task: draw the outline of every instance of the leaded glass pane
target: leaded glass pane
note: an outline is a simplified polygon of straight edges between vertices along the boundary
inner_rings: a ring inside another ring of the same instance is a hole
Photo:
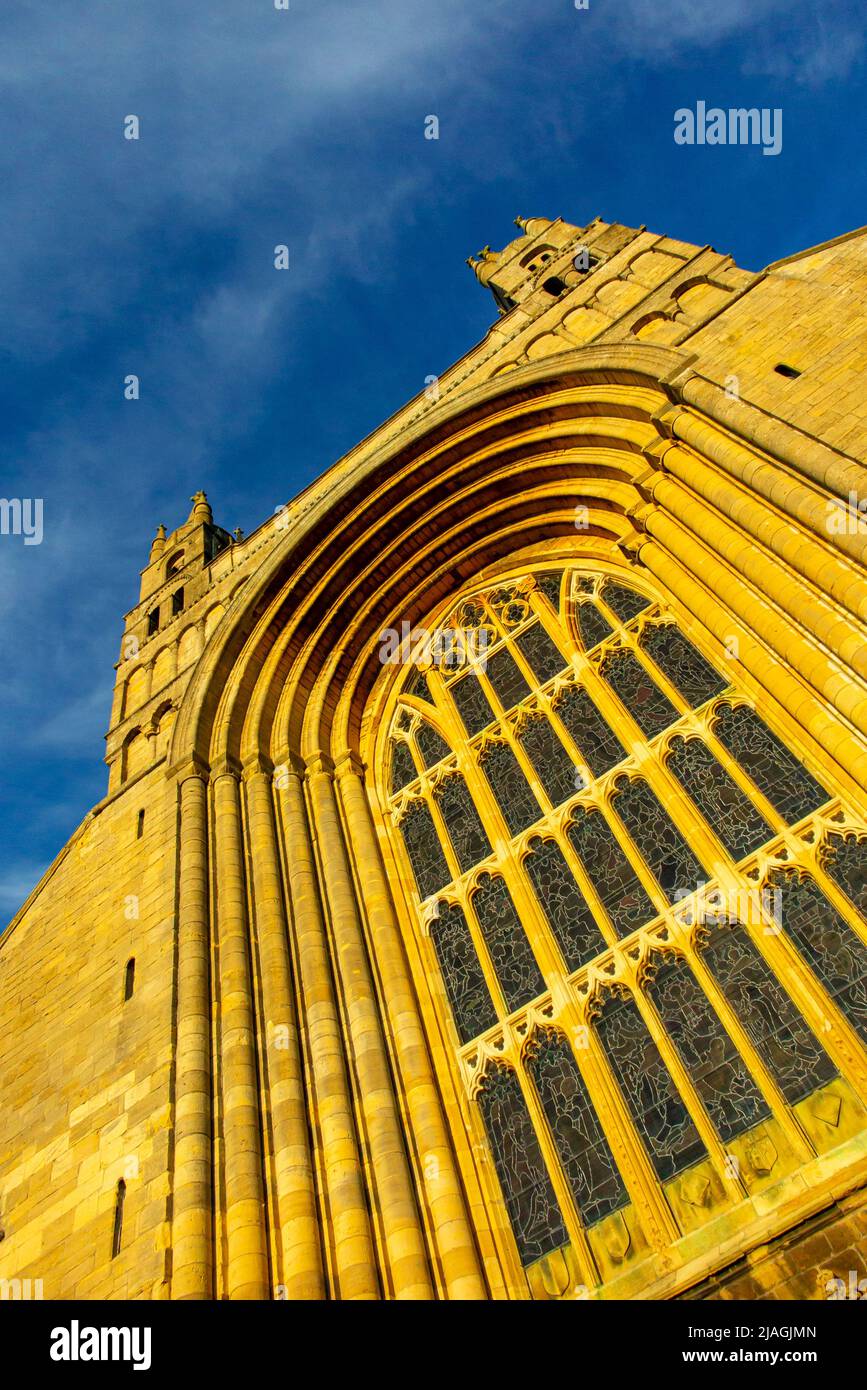
[[[440,902],[438,906],[438,917],[431,922],[430,933],[459,1036],[462,1045],[496,1025],[497,1018],[464,914],[460,905]]]
[[[516,643],[534,673],[539,685],[544,684],[567,666],[568,662],[540,622],[526,629],[515,638]]]
[[[545,990],[545,984],[529,942],[502,877],[484,874],[480,877],[478,889],[472,894],[472,905],[478,919],[498,979],[510,1012],[525,1005]]]
[[[783,929],[792,939],[801,955],[816,974],[840,1010],[863,1040],[867,1043],[867,946],[826,898],[815,881],[794,871],[774,870],[768,882],[781,893],[781,918]]]
[[[419,672],[408,693],[418,699],[433,703],[433,699],[430,690],[425,672]]]
[[[641,637],[641,645],[677,689],[690,706],[697,707],[724,689],[728,683],[702,655],[673,623],[663,626],[646,627]]]
[[[681,958],[660,965],[648,989],[648,993],[721,1139],[726,1142],[742,1134],[770,1115],[770,1110],[743,1061],[685,960]]]
[[[848,897],[863,917],[867,920],[867,842],[854,836],[842,836],[833,834],[828,837],[825,860],[825,868],[829,875]]]
[[[734,924],[708,926],[706,943],[700,945],[702,955],[761,1058],[777,1081],[788,1104],[795,1104],[837,1075],[837,1071],[742,926]]]
[[[426,768],[430,768],[434,765],[450,755],[451,750],[434,727],[423,720],[416,730],[416,742],[423,759]]]
[[[462,872],[467,871],[492,852],[479,816],[462,776],[457,773],[450,773],[440,782],[434,793],[441,811]]]
[[[671,743],[666,765],[698,807],[732,858],[738,862],[773,837],[773,830],[751,801],[732,779],[707,746],[700,739],[675,737]]]
[[[624,648],[605,657],[601,667],[602,674],[647,738],[652,738],[667,728],[680,717],[677,711],[632,652]]]
[[[596,1021],[597,1032],[658,1178],[664,1182],[707,1156],[705,1147],[656,1046],[649,1034],[633,998],[609,996]]]
[[[797,759],[770,730],[756,713],[746,705],[735,707],[725,705],[713,729],[717,737],[787,823],[794,824],[829,800],[829,794],[806,770]]]
[[[471,673],[452,684],[449,689],[465,728],[471,737],[483,730],[495,717],[484,691],[476,675]]]
[[[569,1239],[517,1076],[509,1067],[492,1065],[485,1074],[477,1097],[510,1222],[522,1264],[526,1266],[568,1243]]]
[[[397,793],[417,777],[417,771],[408,745],[403,739],[394,739],[391,746],[391,794]]]
[[[486,673],[503,708],[507,710],[525,698],[529,692],[529,688],[508,648],[503,646],[487,659]]]
[[[577,779],[577,769],[546,716],[542,714],[524,721],[518,736],[519,741],[528,755],[543,786],[552,804],[556,806],[573,796],[581,789],[581,784]]]
[[[441,890],[451,878],[429,808],[425,801],[420,799],[411,801],[400,823],[400,828],[417,883],[420,897],[424,899],[434,892]]]
[[[604,600],[620,620],[625,623],[629,621],[649,606],[651,601],[635,590],[626,587],[610,579],[605,581],[601,591]]]
[[[538,587],[558,614],[560,605],[560,594],[562,582],[562,573],[552,572],[536,576]]]
[[[523,861],[544,915],[549,923],[570,972],[575,971],[606,949],[607,944],[592,913],[583,898],[558,844],[552,839],[534,838],[531,842],[531,851]]]
[[[516,835],[536,821],[541,816],[541,809],[510,746],[503,742],[490,742],[484,748],[481,759],[482,767],[511,835]]]
[[[559,694],[554,703],[556,711],[573,740],[594,777],[599,777],[608,771],[627,756],[627,751],[617,736],[607,723],[587,692],[581,687],[570,684]]]
[[[578,809],[568,831],[568,837],[589,879],[599,896],[617,934],[624,937],[658,914],[607,822],[599,811]]]
[[[669,901],[673,902],[695,890],[707,877],[704,869],[667,814],[648,784],[641,779],[621,777],[617,781],[614,793],[614,808]]]
[[[534,1083],[551,1130],[566,1178],[585,1227],[589,1227],[628,1203],[629,1198],[572,1052],[563,1034],[551,1030],[535,1036],[528,1051],[527,1069]]]
[[[607,620],[595,603],[589,601],[580,603],[577,609],[576,616],[577,625],[583,646],[588,651],[609,636],[613,631]]]

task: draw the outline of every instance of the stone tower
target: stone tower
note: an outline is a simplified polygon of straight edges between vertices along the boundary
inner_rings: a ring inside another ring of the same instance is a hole
[[[824,1298],[828,1281],[858,1270],[867,1222],[867,574],[866,234],[857,231],[751,274],[710,248],[595,219],[585,227],[531,217],[501,252],[487,247],[469,262],[498,312],[483,342],[246,539],[217,527],[203,492],[175,532],[159,526],[121,642],[106,755],[110,783],[0,939],[0,1279],[42,1279],[45,1297],[296,1299]]]

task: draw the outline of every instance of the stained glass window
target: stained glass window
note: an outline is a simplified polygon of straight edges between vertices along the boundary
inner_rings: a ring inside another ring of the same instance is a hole
[[[686,792],[696,804],[732,858],[738,862],[773,837],[773,830],[753,804],[732,779],[707,746],[700,739],[676,737],[671,741],[667,764]]]
[[[639,593],[610,579],[606,579],[602,587],[601,593],[604,600],[610,608],[623,623],[628,622],[649,606],[650,600]]]
[[[530,852],[523,861],[542,910],[551,927],[570,972],[576,970],[606,949],[607,944],[592,913],[583,898],[558,844],[552,839],[537,838],[531,841]]]
[[[591,601],[585,601],[578,605],[576,613],[576,621],[583,646],[588,651],[609,636],[613,630],[597,605]]]
[[[580,809],[576,811],[568,832],[568,837],[587,875],[594,887],[618,935],[625,936],[658,914],[607,822],[599,811]]]
[[[688,640],[673,623],[662,626],[646,627],[641,637],[641,645],[680,693],[689,705],[695,708],[722,691],[728,683]]]
[[[618,777],[613,798],[614,808],[660,886],[671,902],[694,891],[707,877],[704,869],[677,829],[644,779]]]
[[[451,878],[428,805],[425,801],[418,799],[411,801],[400,822],[400,828],[417,883],[420,897],[424,900],[432,893],[441,890]]]
[[[867,1043],[867,947],[825,897],[815,880],[794,870],[774,870],[769,877],[769,885],[781,892],[780,913],[782,926],[848,1021]]]
[[[398,793],[418,776],[408,744],[403,739],[395,739],[391,746],[391,793]]]
[[[501,1065],[491,1064],[483,1077],[478,1095],[478,1101],[509,1219],[522,1263],[526,1266],[568,1243],[569,1239],[533,1125],[527,1110],[518,1078],[511,1069]]]
[[[416,742],[423,759],[426,768],[430,768],[450,755],[451,750],[434,727],[426,721],[423,720],[418,727],[416,733]]]
[[[562,581],[562,573],[552,572],[537,576],[538,587],[554,608],[555,612],[559,614],[560,596]]]
[[[463,778],[459,773],[449,773],[437,786],[435,794],[462,872],[469,870],[492,851],[479,816]]]
[[[504,742],[493,741],[486,744],[481,755],[481,765],[511,834],[516,835],[534,823],[541,816],[541,809],[510,746]]]
[[[867,841],[854,836],[843,836],[832,834],[827,839],[825,861],[826,871],[848,897],[863,917],[867,920]]]
[[[525,1005],[545,990],[545,984],[529,942],[502,877],[483,874],[479,880],[479,886],[472,896],[472,905],[478,919],[498,979],[510,1012]]]
[[[632,997],[609,994],[595,1025],[615,1078],[623,1094],[658,1178],[664,1182],[707,1156],[705,1147]]]
[[[503,708],[507,710],[525,698],[529,692],[529,688],[507,646],[503,646],[487,658],[486,673]]]
[[[652,738],[670,726],[679,716],[677,711],[632,652],[624,648],[605,656],[600,668],[607,681],[647,738]]]
[[[576,775],[577,770],[545,714],[540,714],[527,720],[522,724],[518,737],[521,744],[527,753],[546,792],[553,805],[557,806],[576,794],[583,784]]]
[[[552,1029],[535,1035],[528,1049],[527,1068],[536,1088],[561,1161],[562,1167],[584,1225],[589,1227],[628,1203],[629,1197],[587,1091],[586,1086],[565,1037],[558,1031]]]
[[[466,1043],[496,1025],[497,1017],[463,911],[459,905],[440,902],[437,906],[438,915],[430,924],[430,934],[437,956],[444,984],[461,1042]]]
[[[555,676],[569,664],[540,622],[527,628],[516,637],[516,643],[534,673],[539,684],[544,684]]]
[[[594,777],[599,777],[608,771],[627,755],[627,750],[605,720],[586,691],[577,685],[571,684],[566,686],[554,701],[554,707]]]
[[[787,823],[793,824],[825,803],[829,795],[764,723],[758,715],[746,705],[735,707],[724,705],[714,726],[714,733]]]
[[[418,699],[433,703],[433,702],[426,675],[424,672],[419,672],[408,693]]]
[[[734,923],[708,926],[706,943],[701,947],[703,958],[720,985],[733,1011],[739,1018],[756,1050],[775,1079],[789,1104],[795,1104],[837,1075],[836,1069],[813,1035],[742,926]]]
[[[449,691],[469,736],[473,736],[483,730],[495,717],[482,687],[476,675],[471,673],[455,682],[449,687]]]
[[[658,967],[648,992],[721,1139],[727,1142],[752,1128],[772,1113],[685,959],[666,960]]]

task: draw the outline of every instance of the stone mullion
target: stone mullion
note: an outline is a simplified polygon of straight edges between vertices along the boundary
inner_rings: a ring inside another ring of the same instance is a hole
[[[307,771],[313,817],[319,841],[323,879],[328,900],[337,969],[343,988],[347,1027],[357,1077],[360,1109],[368,1140],[378,1212],[381,1221],[390,1282],[397,1299],[427,1299],[433,1297],[428,1260],[384,1040],[380,1013],[365,947],[333,783],[332,768],[323,755],[309,757]]]
[[[211,1076],[210,907],[208,857],[207,781],[205,772],[194,768],[180,778],[180,823],[177,992],[173,1178],[172,1189],[172,1299],[210,1299],[213,1287],[213,1170]]]
[[[701,544],[677,523],[652,509],[643,521],[650,540],[638,536],[635,544],[641,560],[669,591],[691,611],[723,644],[735,634],[739,639],[741,663],[815,738],[841,767],[846,768],[863,789],[867,786],[867,751],[862,740],[827,709],[842,697],[833,682],[819,681],[826,689],[810,688],[807,676],[793,674],[803,667],[809,671],[816,652],[799,633],[784,625],[766,602],[705,548],[701,550],[701,568],[706,580],[700,584],[680,559]],[[843,675],[834,674],[838,687]]]
[[[361,770],[348,754],[338,765],[339,786],[363,893],[363,900],[394,1038],[394,1044],[413,1133],[421,1160],[434,1241],[450,1298],[484,1299],[487,1292],[477,1257],[473,1233],[464,1199],[405,953],[393,909],[391,891],[383,867]],[[429,1158],[435,1159],[435,1176],[428,1176]]]
[[[720,1020],[725,1031],[735,1044],[738,1053],[744,1061],[776,1120],[802,1162],[812,1157],[814,1150],[809,1138],[794,1115],[774,1077],[762,1059],[736,1013],[729,1003],[722,988],[704,961],[695,943],[695,933],[685,926],[679,924],[675,931],[690,969]]]
[[[781,475],[780,482],[784,495],[769,499],[784,513],[778,517],[757,499],[754,486],[732,482],[723,470],[698,457],[692,450],[668,440],[659,439],[644,451],[652,468],[669,474],[767,547],[779,559],[790,565],[804,578],[858,619],[867,619],[867,582],[851,562],[837,553],[828,541],[828,506],[790,478]],[[655,498],[658,474],[639,481],[643,492]],[[798,497],[798,504],[793,505],[790,498]],[[787,514],[796,524],[785,520]]]
[[[270,1296],[258,1069],[255,1045],[255,1027],[239,780],[233,771],[224,771],[213,777],[216,857],[215,871],[219,948],[221,1081],[225,1176],[227,1251],[227,1289],[230,1299],[262,1299]]]
[[[651,477],[646,487],[653,505],[698,536],[712,539],[714,553],[734,568],[744,581],[762,593],[799,627],[824,646],[834,659],[863,681],[867,674],[867,656],[861,624],[855,624],[848,615],[817,594],[812,586],[785,560],[778,557],[764,544],[751,538],[740,516],[737,524],[729,522],[720,511],[700,500],[680,482],[658,470]],[[849,708],[841,704],[837,707],[863,729],[867,728],[867,693],[862,689],[859,700]],[[821,668],[825,663],[818,652],[812,667],[802,667],[816,690],[823,688]]]
[[[245,770],[249,824],[250,859],[259,951],[268,1082],[273,1134],[273,1154],[283,1283],[288,1299],[324,1299],[325,1287],[305,1093],[304,1069],[293,992],[281,872],[275,828],[270,772],[257,760]],[[285,1030],[285,1037],[276,1038],[277,1029]]]
[[[333,1244],[335,1293],[342,1300],[380,1298],[380,1289],[348,1074],[344,1042],[335,997],[329,953],[301,773],[286,759],[282,764],[278,801],[284,840],[292,918],[312,1073],[312,1096],[316,1123],[321,1139],[321,1155],[327,1212],[326,1225]]]

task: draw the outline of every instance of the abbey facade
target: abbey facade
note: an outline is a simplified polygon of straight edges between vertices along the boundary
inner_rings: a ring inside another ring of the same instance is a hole
[[[45,1298],[531,1299],[820,1298],[863,1277],[867,1214],[867,334],[867,233],[859,231],[750,274],[716,251],[617,224],[529,220],[501,253],[487,248],[470,262],[499,314],[486,339],[246,540],[217,526],[204,493],[172,534],[159,529],[123,634],[107,748],[109,785],[0,940],[0,1279],[41,1281]]]

